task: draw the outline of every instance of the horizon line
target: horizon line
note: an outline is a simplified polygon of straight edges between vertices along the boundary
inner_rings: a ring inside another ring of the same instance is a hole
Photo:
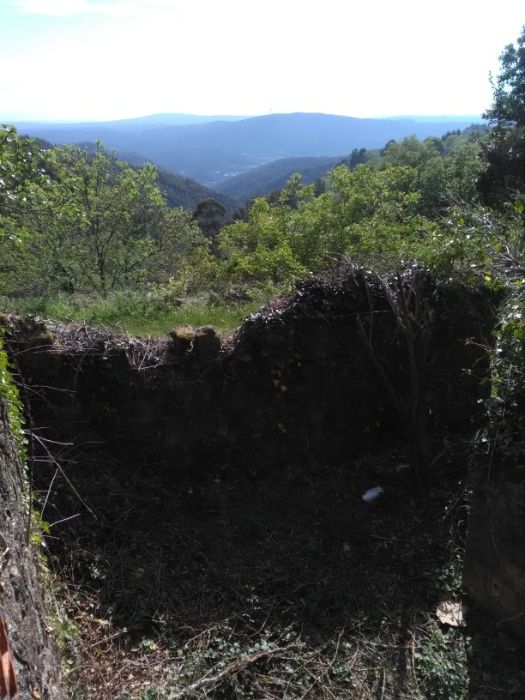
[[[191,117],[212,119],[218,121],[222,119],[245,120],[263,117],[304,114],[315,115],[333,116],[363,120],[404,120],[418,118],[428,120],[434,119],[439,120],[445,119],[450,120],[478,119],[484,122],[483,114],[463,114],[447,113],[441,114],[427,113],[362,116],[358,117],[352,115],[327,112],[297,110],[288,112],[274,112],[246,115],[224,114],[201,114],[190,112],[158,112],[113,118],[88,119],[70,118],[45,118],[14,116],[5,116],[0,113],[0,123],[11,123],[15,122],[30,123],[61,124],[98,124],[164,117]]]

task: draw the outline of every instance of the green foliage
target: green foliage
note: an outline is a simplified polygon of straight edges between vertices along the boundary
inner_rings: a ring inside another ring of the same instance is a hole
[[[208,197],[200,201],[195,209],[194,216],[204,234],[210,239],[214,239],[217,235],[222,225],[225,214],[225,207],[218,201],[213,198]]]
[[[515,197],[518,192],[525,192],[525,25],[515,47],[513,44],[506,46],[500,57],[500,72],[493,84],[493,104],[484,116],[492,121],[493,127],[485,152],[487,167],[479,181],[479,188],[483,199],[486,203],[496,206]]]
[[[17,443],[19,459],[22,467],[23,498],[30,512],[28,538],[30,542],[38,547],[45,546],[45,535],[50,533],[50,524],[43,519],[40,512],[33,502],[33,494],[25,471],[28,455],[28,441],[26,436],[23,405],[19,390],[12,378],[10,363],[4,345],[2,328],[0,325],[0,401],[5,407],[10,431]],[[45,562],[42,558],[40,562],[43,571],[45,571]]]
[[[172,296],[168,290],[155,289],[152,293],[128,290],[111,293],[105,298],[99,296],[59,294],[52,297],[30,297],[17,301],[0,297],[0,308],[8,306],[14,313],[37,315],[41,317],[59,320],[80,322],[96,326],[101,326],[136,335],[164,336],[170,328],[177,325],[188,324],[195,326],[211,325],[223,331],[232,330],[238,326],[262,304],[260,298],[242,303],[218,303],[211,305],[204,296],[185,299],[183,305],[176,296]]]
[[[32,140],[20,137],[13,127],[0,127],[0,292],[9,290],[9,281],[20,275],[20,270],[15,263],[24,242],[28,240],[31,232],[30,216],[35,207],[34,196],[37,189],[44,189],[48,180],[44,171],[43,156],[37,144]]]
[[[288,285],[299,275],[323,270],[330,262],[345,255],[364,256],[368,254],[398,256],[407,250],[428,223],[416,210],[421,195],[411,189],[414,173],[411,168],[395,167],[379,170],[366,166],[359,166],[351,172],[346,166],[339,166],[328,177],[326,191],[316,197],[314,186],[302,186],[298,176],[293,177],[283,191],[277,203],[273,206],[265,199],[256,200],[249,213],[247,221],[237,222],[225,228],[220,235],[220,250],[225,259],[224,274],[238,282],[259,283],[268,280]]]
[[[499,208],[505,203],[515,198],[516,194],[525,192],[525,127],[512,127],[505,125],[497,125],[491,130],[489,138],[484,149],[484,154],[487,165],[485,170],[481,174],[478,181],[478,187],[482,201],[490,206]]]
[[[505,47],[500,57],[500,72],[493,84],[493,104],[486,112],[485,117],[498,124],[510,126],[520,126],[525,127],[525,25],[517,41],[517,46],[510,44]]]
[[[465,700],[468,696],[468,667],[466,661],[468,642],[459,631],[452,629],[445,631],[435,622],[431,622],[424,631],[424,636],[420,641],[414,653],[417,677],[423,697],[439,700]]]
[[[495,232],[498,222],[490,210],[479,206],[470,206],[451,207],[444,218],[434,222],[427,232],[426,236],[416,243],[412,251],[414,256],[428,267],[438,279],[460,279],[465,282],[482,283],[491,268],[491,252],[497,243]]]
[[[203,199],[212,198],[218,200],[225,210],[226,216],[231,217],[238,210],[239,206],[237,202],[221,192],[216,191],[207,187],[196,181],[182,176],[176,173],[159,168],[157,172],[157,177],[156,184],[162,193],[170,207],[175,208],[181,207],[189,211],[194,211]]]
[[[0,325],[0,399],[5,405],[10,429],[17,442],[21,462],[24,465],[27,457],[27,441],[24,430],[23,408],[22,403],[18,389],[13,381],[10,370],[10,365],[3,341],[3,330]]]
[[[111,289],[144,282],[146,262],[154,255],[156,249],[155,232],[161,220],[162,197],[154,185],[156,171],[150,166],[138,171],[111,158],[99,147],[93,156],[76,146],[50,150],[48,157],[48,165],[56,180],[51,195],[42,192],[38,216],[35,222],[35,235],[31,243],[31,251],[41,283],[57,284],[68,290],[91,289],[107,294]]]
[[[158,174],[151,165],[137,170],[105,151],[100,143],[92,152],[73,146],[41,150],[8,128],[0,140],[0,172],[8,185],[0,195],[0,216],[4,216],[0,294],[43,297],[48,308],[66,303],[64,294],[111,297],[106,311],[88,317],[116,322],[108,309],[119,310],[125,318],[138,317],[125,308],[130,298],[135,309],[139,307],[135,292],[144,296],[142,313],[157,317],[164,301],[172,300],[237,287],[250,293],[275,293],[291,288],[298,278],[322,271],[345,256],[382,271],[418,258],[439,277],[461,276],[470,279],[496,278],[491,271],[492,253],[503,249],[499,233],[505,213],[496,214],[478,205],[476,183],[482,168],[481,149],[489,147],[482,131],[473,129],[419,141],[415,137],[389,142],[382,151],[355,150],[318,185],[303,185],[299,175],[294,175],[279,194],[255,200],[244,218],[219,231],[224,207],[210,199],[204,201],[194,216],[184,210],[170,208],[158,188]],[[490,116],[515,136],[521,117],[508,118],[511,108],[519,111],[514,95],[521,95],[523,47],[520,37],[518,49],[508,46],[501,58],[503,67]],[[87,307],[102,307],[99,300]],[[9,219],[10,235],[4,234]]]
[[[146,278],[151,283],[167,288],[170,293],[180,295],[194,294],[211,287],[218,274],[218,263],[211,251],[211,242],[203,233],[189,211],[178,209],[164,209],[162,222],[157,231],[157,246],[150,262]]]
[[[14,236],[23,231],[23,214],[31,204],[32,186],[37,183],[42,184],[46,181],[43,165],[42,155],[36,142],[30,139],[20,137],[13,127],[0,127],[0,240],[7,235]]]
[[[4,236],[3,291],[12,294],[46,294],[58,292],[97,292],[104,295],[116,289],[144,287],[148,282],[163,283],[175,274],[181,266],[194,271],[187,286],[204,270],[209,274],[209,244],[188,212],[168,207],[155,183],[157,175],[153,166],[135,169],[111,156],[99,143],[94,153],[72,146],[53,148],[42,154],[46,175],[30,178],[32,164],[22,158],[26,144],[11,130],[8,143],[22,161],[20,180],[26,183],[23,197],[12,185],[12,196],[18,203],[15,224],[26,233],[23,246],[19,245],[19,236]],[[13,172],[13,157],[5,166]]]
[[[470,132],[461,136],[452,134],[442,139],[430,138],[420,141],[414,137],[407,138],[400,142],[392,142],[385,150],[378,164],[382,168],[395,166],[412,168],[414,173],[412,189],[420,193],[419,212],[427,216],[436,216],[441,214],[451,205],[474,201],[476,197],[476,183],[483,166],[479,148],[480,135],[476,132]]]
[[[292,282],[294,278],[306,272],[293,254],[286,228],[286,207],[273,207],[263,198],[256,200],[251,208],[247,222],[236,222],[225,228],[220,235],[220,251],[225,259],[224,270],[225,276],[234,282],[264,283],[268,280],[285,284]]]
[[[467,250],[459,244],[458,259],[470,272],[470,276],[480,278],[488,288],[497,293],[499,303],[495,308],[496,317],[492,341],[487,348],[490,360],[490,395],[486,401],[487,423],[482,436],[482,445],[487,450],[489,467],[510,468],[509,474],[519,475],[524,467],[523,458],[525,447],[525,228],[525,204],[522,197],[518,197],[513,204],[507,203],[497,212],[486,208],[470,209],[466,215],[455,221],[455,237],[465,240],[468,234]]]
[[[509,296],[502,309],[499,323],[495,331],[495,344],[491,354],[491,394],[487,404],[489,422],[486,437],[493,459],[495,456],[498,466],[511,467],[517,477],[522,478],[525,467],[524,459],[525,441],[525,276],[516,282],[517,286]]]
[[[255,200],[244,221],[237,221],[219,232],[218,211],[202,212],[212,236],[205,236],[189,212],[168,207],[156,185],[156,171],[150,166],[137,170],[111,156],[99,143],[93,153],[74,146],[51,148],[37,156],[43,166],[37,175],[33,162],[24,155],[30,146],[11,131],[10,149],[19,155],[21,178],[28,185],[17,214],[18,228],[26,232],[21,246],[19,236],[4,237],[4,265],[0,291],[10,295],[55,298],[62,293],[111,295],[122,289],[147,290],[156,297],[174,298],[237,286],[274,293],[290,288],[299,277],[322,271],[342,257],[349,256],[366,264],[396,266],[400,261],[420,256],[434,268],[447,267],[475,252],[468,233],[464,236],[454,214],[440,224],[438,215],[449,203],[473,197],[473,183],[479,168],[477,135],[452,133],[440,139],[405,139],[402,143],[391,142],[382,153],[355,151],[349,159],[350,169],[343,164],[332,171],[321,186],[304,186],[296,174],[277,197]]]

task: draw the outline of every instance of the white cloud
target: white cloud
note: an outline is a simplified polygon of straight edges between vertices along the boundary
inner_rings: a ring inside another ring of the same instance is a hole
[[[89,2],[89,0],[18,0],[17,7],[25,14],[34,14],[61,17],[66,17],[88,12],[99,11],[106,6],[101,5],[97,6]]]
[[[119,17],[140,15],[154,11],[173,8],[174,2],[169,0],[14,0],[14,4],[22,13],[60,17],[71,17],[76,15],[89,13],[110,16]]]
[[[361,116],[416,113],[478,113],[488,106],[491,95],[487,72],[498,68],[497,57],[505,44],[514,40],[523,23],[522,0],[505,0],[506,10],[496,23],[494,16],[474,12],[477,0],[442,0],[440,12],[427,17],[420,0],[368,0],[358,5],[335,0],[265,0],[264,4],[255,0],[15,0],[23,12],[53,13],[57,21],[30,21],[27,14],[18,18],[18,32],[11,27],[0,44],[0,91],[3,109],[49,118],[111,118],[168,111],[247,114],[287,111],[321,111]]]

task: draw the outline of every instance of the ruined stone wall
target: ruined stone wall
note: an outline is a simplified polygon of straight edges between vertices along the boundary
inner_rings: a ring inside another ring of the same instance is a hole
[[[476,602],[491,613],[499,629],[511,631],[525,641],[525,479],[511,481],[497,476],[477,485],[474,494],[469,520],[464,572],[464,585]]]
[[[18,369],[32,417],[32,425],[41,435],[71,443],[68,468],[75,469],[75,450],[82,452],[81,464],[91,464],[86,455],[92,449],[105,457],[91,461],[94,469],[104,469],[104,459],[116,458],[130,477],[134,470],[163,470],[170,478],[192,480],[208,469],[237,468],[254,474],[284,469],[292,463],[304,469],[343,462],[363,450],[389,445],[393,438],[407,437],[408,426],[400,424],[359,332],[359,319],[370,335],[376,355],[385,370],[401,403],[409,396],[409,371],[406,346],[382,287],[371,284],[365,273],[352,272],[327,281],[311,280],[289,297],[274,301],[248,320],[221,350],[192,343],[141,340],[77,326],[9,319],[10,354]],[[425,279],[424,298],[429,310],[430,338],[426,367],[425,397],[431,437],[458,431],[470,435],[485,415],[479,401],[487,387],[487,355],[482,346],[489,340],[494,321],[491,295],[459,286],[441,286]],[[501,619],[523,606],[523,593],[516,590],[515,580],[523,580],[521,557],[508,554],[508,538],[521,542],[523,497],[501,489],[490,503],[481,491],[470,526],[470,577],[478,586],[478,598]],[[502,528],[494,547],[490,528],[496,520]],[[519,601],[508,605],[509,595]]]
[[[12,434],[7,420],[5,403],[0,398],[0,615],[10,648],[20,698],[24,700],[38,698],[58,700],[64,697],[60,687],[59,658],[54,641],[54,630],[50,626],[47,607],[44,602],[42,575],[37,553],[28,536],[27,496],[16,442]],[[5,637],[2,641],[2,663],[5,668]],[[15,697],[7,694],[9,682],[4,685],[2,697]],[[10,683],[13,690],[13,678]]]
[[[274,302],[243,324],[236,336],[219,354],[209,357],[190,349],[182,355],[172,342],[143,341],[72,326],[64,328],[12,324],[11,351],[23,377],[37,427],[74,444],[104,444],[105,449],[132,464],[168,468],[176,475],[222,463],[252,469],[279,469],[292,462],[302,464],[334,462],[405,434],[408,426],[400,424],[358,332],[358,317],[371,332],[373,346],[402,402],[409,393],[407,351],[383,292],[362,273],[352,272],[329,281],[314,280],[303,285],[291,296]],[[478,344],[490,331],[490,302],[481,295],[465,289],[439,288],[427,279],[425,295],[432,312],[432,335],[426,371],[429,429],[448,427],[454,430],[469,429],[477,410],[484,355]],[[468,344],[469,337],[479,342]]]

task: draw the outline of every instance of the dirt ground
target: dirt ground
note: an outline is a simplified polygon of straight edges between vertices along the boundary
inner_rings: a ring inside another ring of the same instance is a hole
[[[48,535],[49,562],[64,611],[61,640],[71,697],[108,699],[199,698],[494,698],[525,697],[525,658],[511,639],[494,632],[474,609],[467,617],[467,626],[455,628],[440,624],[434,612],[441,601],[460,599],[462,554],[469,493],[456,464],[444,458],[434,489],[417,489],[404,444],[343,464],[330,464],[304,469],[302,464],[277,474],[270,464],[266,473],[252,471],[248,462],[242,475],[221,464],[211,464],[208,474],[197,481],[180,481],[152,465],[120,463],[93,450],[70,452],[65,446],[59,456],[67,481],[53,463],[40,466],[41,503],[45,505],[43,516],[51,525]],[[374,503],[364,503],[361,493],[379,484],[385,494]]]

